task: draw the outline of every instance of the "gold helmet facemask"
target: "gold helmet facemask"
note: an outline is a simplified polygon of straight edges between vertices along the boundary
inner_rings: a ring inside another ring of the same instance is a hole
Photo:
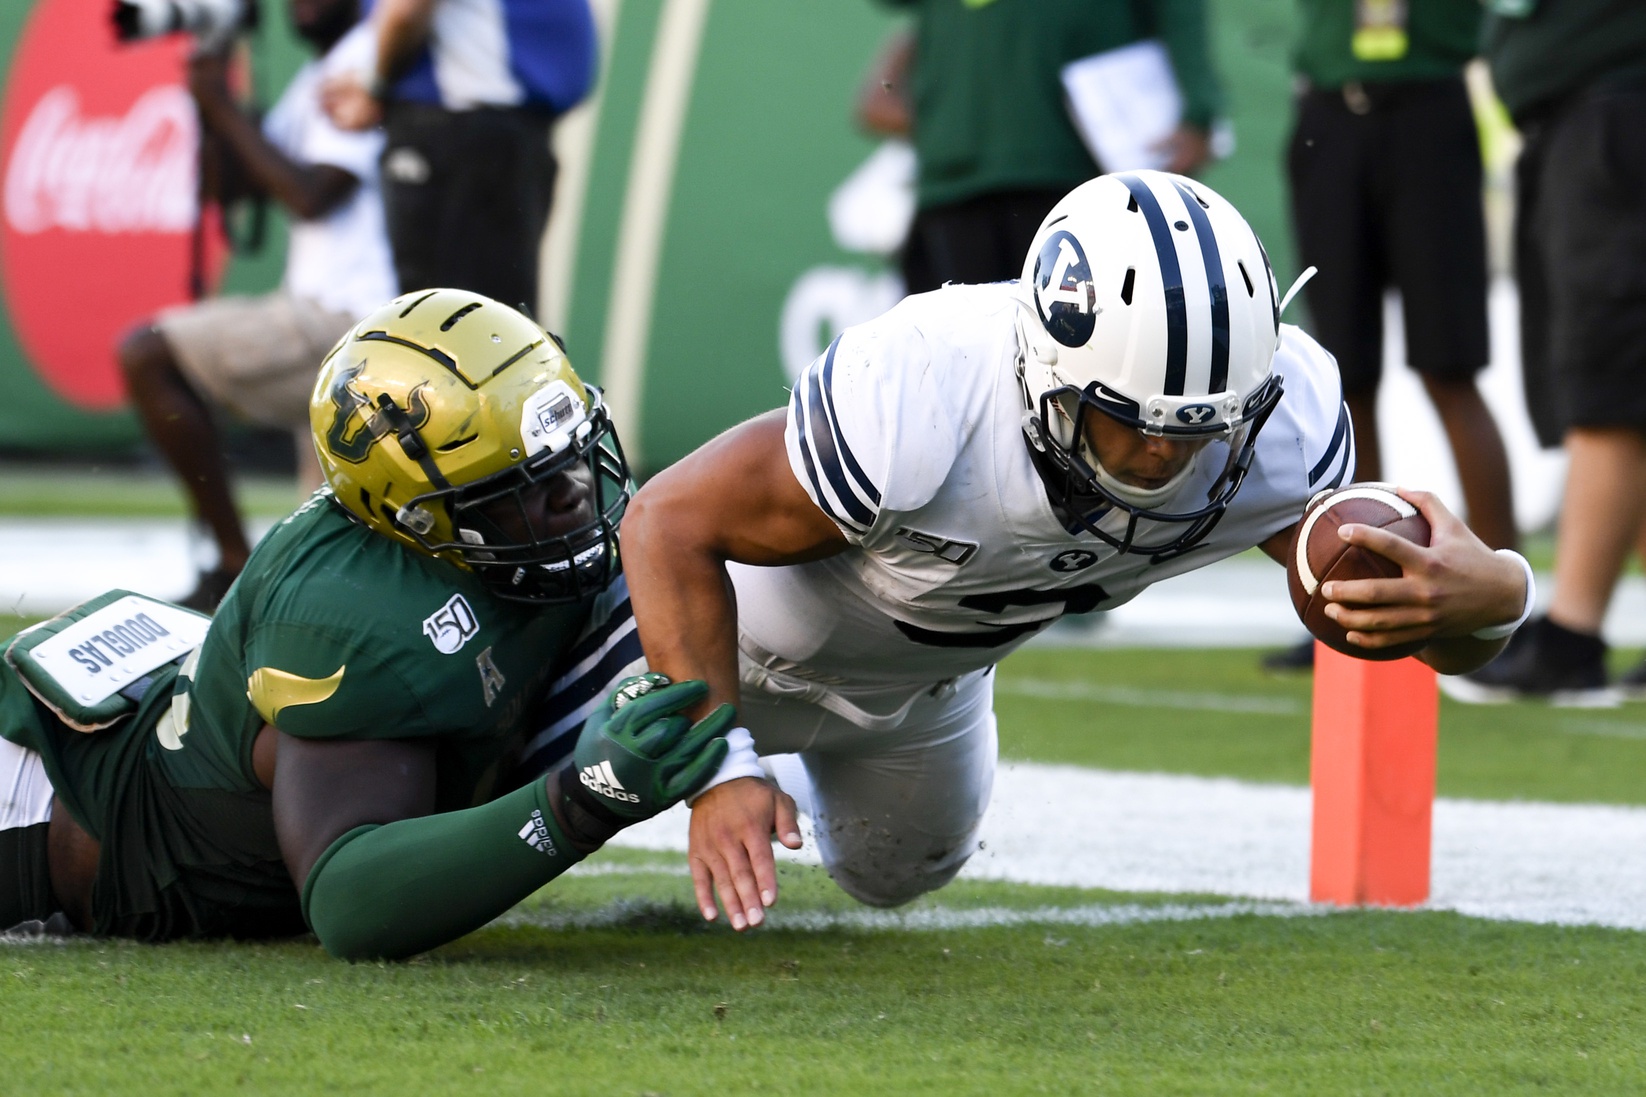
[[[501,598],[538,604],[576,600],[604,588],[618,568],[617,528],[631,492],[630,472],[598,389],[581,382],[556,339],[518,312],[475,293],[436,289],[403,296],[367,316],[334,348],[321,369],[311,401],[311,422],[320,463],[338,504],[363,525],[406,545],[473,571]],[[567,517],[567,502],[571,500],[590,517],[578,523]]]

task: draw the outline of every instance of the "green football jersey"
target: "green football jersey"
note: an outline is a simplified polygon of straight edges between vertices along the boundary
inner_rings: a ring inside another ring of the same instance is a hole
[[[437,811],[469,807],[505,790],[494,786],[534,723],[543,694],[588,614],[588,605],[534,606],[498,600],[469,572],[395,544],[355,523],[322,490],[263,539],[214,619],[203,644],[178,670],[156,680],[133,719],[92,736],[72,732],[48,717],[21,742],[42,751],[49,773],[72,813],[104,845],[92,904],[97,932],[151,939],[198,935],[260,936],[303,931],[297,893],[278,851],[269,792],[255,780],[252,745],[265,722],[297,738],[423,740],[437,748]],[[22,689],[9,680],[0,690],[0,713],[13,713]]]

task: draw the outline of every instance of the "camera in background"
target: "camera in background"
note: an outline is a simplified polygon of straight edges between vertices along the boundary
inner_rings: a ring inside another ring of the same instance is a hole
[[[174,33],[192,33],[200,50],[209,52],[224,48],[237,34],[256,27],[258,16],[257,0],[114,0],[112,18],[116,39],[125,42],[147,39]]]

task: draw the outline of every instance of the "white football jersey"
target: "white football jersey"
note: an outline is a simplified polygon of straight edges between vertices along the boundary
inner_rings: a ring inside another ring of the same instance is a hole
[[[1251,548],[1297,521],[1311,495],[1351,478],[1354,443],[1334,361],[1312,338],[1288,324],[1274,362],[1285,392],[1259,436],[1250,473],[1217,527],[1190,552],[1155,564],[1148,555],[1119,552],[1086,531],[1070,532],[1053,509],[1022,432],[1024,406],[1017,376],[1014,284],[950,287],[908,298],[878,319],[848,330],[796,381],[785,437],[789,463],[800,484],[855,547],[810,564],[775,568],[732,566],[745,651],[811,681],[838,687],[933,683],[994,664],[1062,614],[1121,606],[1151,584]],[[1189,511],[1200,505],[1227,462],[1228,446],[1216,441],[1196,455],[1196,470],[1162,511]],[[1172,529],[1150,535],[1145,523],[1138,539],[1145,544],[1167,540]],[[1126,516],[1110,514],[1118,534]]]

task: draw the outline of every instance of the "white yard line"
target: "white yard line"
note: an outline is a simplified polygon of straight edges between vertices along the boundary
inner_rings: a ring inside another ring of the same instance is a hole
[[[1308,711],[1306,703],[1287,697],[1180,691],[1164,692],[1160,690],[1041,679],[1001,677],[996,683],[995,692],[1039,699],[1157,709],[1164,708],[1183,710],[1272,715],[1301,715]]]
[[[1073,907],[1006,908],[1002,907],[956,908],[939,906],[904,912],[864,908],[839,911],[786,911],[780,906],[771,910],[767,930],[813,932],[842,929],[860,931],[932,931],[1006,926],[1067,927],[1115,926],[1159,922],[1178,922],[1251,916],[1280,917],[1318,916],[1332,911],[1320,906],[1267,902],[1227,902],[1194,904],[1092,904]],[[631,924],[661,910],[657,904],[621,900],[590,911],[567,911],[539,908],[519,908],[498,920],[503,925],[530,925],[553,929],[606,928]],[[1055,948],[1068,942],[1049,936],[1044,943]]]
[[[52,614],[115,586],[162,598],[179,596],[193,587],[193,556],[184,521],[156,519],[0,518],[0,612]],[[1285,589],[1284,571],[1266,560],[1237,557],[1162,583],[1109,614],[1066,618],[1031,643],[1049,646],[1135,647],[1277,646],[1303,637]],[[1646,646],[1646,579],[1632,575],[1622,582],[1606,621],[1606,639],[1619,646]],[[1552,578],[1541,576],[1539,592],[1552,590]],[[271,522],[254,523],[253,536],[266,532]],[[1130,704],[1119,691],[1111,695],[1115,703]]]
[[[1310,792],[1305,788],[1210,778],[1112,772],[1019,762],[1002,765],[982,835],[983,846],[962,874],[977,879],[1142,892],[1210,894],[1294,904],[1308,903]],[[1440,799],[1435,805],[1432,897],[1428,907],[1505,920],[1646,929],[1646,808]],[[684,851],[686,813],[678,809],[617,836],[617,846]],[[815,864],[809,849],[791,857]]]

